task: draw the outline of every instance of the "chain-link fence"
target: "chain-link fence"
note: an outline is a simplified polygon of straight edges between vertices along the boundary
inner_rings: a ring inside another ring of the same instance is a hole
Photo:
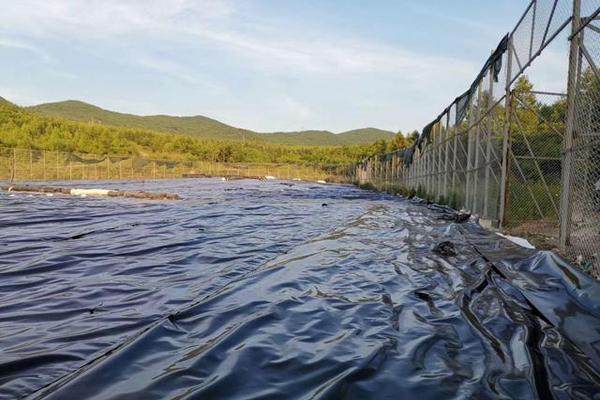
[[[162,160],[131,156],[78,154],[73,152],[66,152],[10,148],[0,148],[0,180],[18,181],[81,180],[135,180],[211,177],[246,178],[246,177],[261,178],[272,176],[280,179],[337,182],[351,182],[351,168],[337,165],[301,165],[265,163],[227,163],[207,161],[186,161]]]
[[[568,108],[563,162],[565,171],[562,184],[563,192],[561,208],[561,245],[585,269],[589,269],[600,275],[600,7],[596,8],[587,2],[576,5],[576,13],[580,13],[581,17],[574,20],[571,37],[572,43],[570,58],[570,71]]]
[[[469,88],[452,102],[434,121],[427,125],[410,148],[364,160],[357,167],[356,176],[358,183],[378,189],[417,196],[479,214],[484,223],[526,236],[540,247],[557,248],[594,274],[600,274],[600,74],[600,0],[532,0],[513,31],[503,38]]]

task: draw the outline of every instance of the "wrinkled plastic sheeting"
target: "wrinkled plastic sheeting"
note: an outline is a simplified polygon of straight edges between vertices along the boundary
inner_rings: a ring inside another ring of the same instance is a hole
[[[450,223],[449,209],[342,186],[268,182],[223,182],[212,180],[152,183],[152,190],[179,192],[186,200],[174,204],[120,200],[1,196],[4,212],[0,218],[0,280],[0,397],[121,399],[125,398],[329,398],[333,399],[400,398],[594,398],[600,385],[600,285],[551,253],[522,248],[472,223]],[[439,256],[431,250],[442,241],[452,241],[457,256]]]

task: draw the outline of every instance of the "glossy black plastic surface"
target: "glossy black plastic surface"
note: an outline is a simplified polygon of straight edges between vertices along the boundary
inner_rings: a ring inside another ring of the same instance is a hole
[[[551,253],[523,249],[471,222],[454,223],[449,209],[343,186],[289,182],[185,180],[145,183],[144,190],[179,193],[185,199],[175,203],[0,193],[0,398],[97,399],[257,399],[378,399],[595,398],[600,386],[600,285]],[[456,255],[432,251],[440,242],[451,242]],[[140,190],[140,183],[112,183],[108,186]],[[108,184],[94,183],[86,187],[104,187]]]

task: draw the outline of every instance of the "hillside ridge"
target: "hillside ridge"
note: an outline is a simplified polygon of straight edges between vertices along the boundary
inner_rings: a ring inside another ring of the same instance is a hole
[[[325,130],[311,130],[291,132],[277,132],[261,133],[229,125],[212,118],[200,115],[188,116],[176,116],[161,114],[144,116],[107,110],[89,103],[77,100],[67,100],[58,102],[45,103],[34,106],[26,107],[27,110],[43,115],[64,118],[70,120],[94,124],[101,124],[122,127],[147,129],[162,132],[182,134],[201,138],[244,141],[251,140],[257,140],[275,144],[331,146],[342,145],[369,144],[381,139],[388,140],[394,136],[393,132],[371,127],[356,129],[339,133],[335,133]]]

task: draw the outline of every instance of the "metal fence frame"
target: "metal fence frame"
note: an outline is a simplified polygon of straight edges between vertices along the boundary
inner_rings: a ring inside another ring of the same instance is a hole
[[[418,196],[476,213],[491,226],[507,229],[516,225],[528,226],[524,231],[537,231],[543,222],[547,228],[549,236],[556,236],[549,247],[558,247],[565,254],[600,275],[600,209],[594,210],[594,182],[600,177],[600,94],[585,88],[583,83],[600,86],[600,0],[567,0],[532,0],[512,31],[501,42],[467,92],[456,99],[430,124],[423,129],[418,139],[410,148],[364,160],[356,166],[357,183],[383,190]],[[516,90],[518,80],[553,41],[570,26],[569,66],[566,93],[532,92],[556,103],[566,97],[566,115],[560,125],[546,124],[536,132],[537,147],[525,132],[522,119],[529,112],[538,113],[535,118],[545,122],[543,116],[529,106]],[[540,151],[539,144],[548,141],[548,148]],[[581,169],[585,170],[585,183],[581,183]],[[575,201],[583,211],[573,212]],[[523,208],[528,208],[532,218],[526,217]],[[529,219],[536,220],[536,225],[527,225]]]
[[[348,167],[333,165],[295,165],[284,163],[250,163],[218,162],[207,160],[174,160],[156,159],[131,155],[100,155],[44,150],[9,148],[0,148],[0,180],[15,181],[41,181],[60,180],[64,181],[83,180],[139,180],[168,179],[199,176],[228,177],[236,178],[273,176],[278,178],[292,180],[296,179],[314,181],[321,180],[331,182],[352,183],[352,170]]]

